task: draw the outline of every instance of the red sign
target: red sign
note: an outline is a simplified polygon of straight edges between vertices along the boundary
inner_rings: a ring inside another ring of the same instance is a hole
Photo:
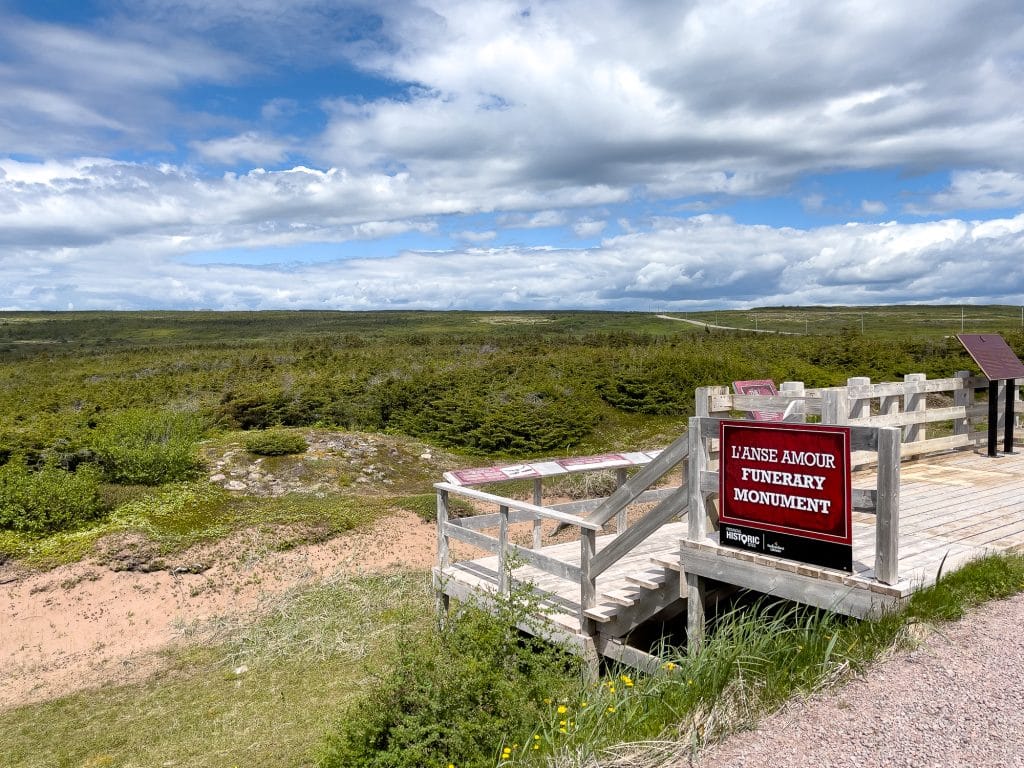
[[[824,425],[761,423],[746,421],[722,421],[720,427],[720,542],[725,546],[733,546],[850,571],[852,558],[852,518],[850,460],[850,434],[847,428]]]
[[[540,477],[539,473],[532,467],[528,465],[515,465],[503,467],[488,467],[457,470],[449,473],[460,485],[474,485],[518,479]]]
[[[747,380],[733,382],[733,390],[738,394],[749,395],[774,396],[778,394],[777,390],[772,380]],[[751,416],[758,421],[783,421],[785,415],[781,412],[752,411]]]

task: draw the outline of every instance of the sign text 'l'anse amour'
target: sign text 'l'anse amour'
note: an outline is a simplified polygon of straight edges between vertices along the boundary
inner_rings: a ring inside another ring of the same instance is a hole
[[[850,434],[847,428],[824,425],[761,423],[745,421],[722,421],[720,428],[720,544],[852,572],[852,516],[850,466]]]

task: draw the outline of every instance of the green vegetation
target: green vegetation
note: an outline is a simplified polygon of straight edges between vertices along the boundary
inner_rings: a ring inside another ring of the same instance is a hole
[[[644,764],[643,751],[651,739],[674,743],[678,760],[733,731],[742,729],[797,691],[807,692],[845,679],[891,648],[910,646],[921,636],[920,629],[960,617],[970,607],[1024,590],[1024,556],[1014,555],[976,561],[915,595],[904,612],[865,622],[763,601],[722,615],[701,652],[691,657],[667,648],[661,673],[649,676],[611,669],[595,683],[584,679],[571,659],[512,634],[509,622],[466,607],[442,628],[434,622],[429,581],[422,573],[354,578],[285,595],[261,621],[192,629],[205,644],[169,652],[167,668],[147,682],[92,691],[0,713],[0,750],[11,768],[181,764],[204,768],[238,764],[277,768],[404,765],[527,766],[606,764],[610,752],[635,754],[634,764]]]
[[[338,734],[329,740],[320,764],[324,768],[415,768],[452,763],[467,768],[487,768],[494,765],[510,734],[527,731],[544,717],[552,698],[562,699],[578,687],[580,672],[578,660],[535,638],[518,634],[515,623],[528,617],[525,592],[501,603],[496,615],[471,605],[462,606],[449,621],[400,638],[390,665],[378,675],[373,685],[340,717]]]
[[[245,437],[244,444],[246,449],[251,453],[262,456],[278,456],[304,453],[308,447],[306,440],[302,435],[278,429],[274,429],[251,433]]]
[[[961,331],[958,307],[861,308],[804,308],[689,314],[686,319],[774,332],[769,334],[711,330],[637,313],[332,313],[0,313],[0,554],[47,566],[84,556],[107,534],[138,534],[163,555],[247,527],[259,528],[278,548],[319,540],[377,519],[397,507],[433,520],[439,463],[412,461],[427,445],[456,451],[464,463],[661,446],[682,432],[697,386],[747,379],[801,380],[810,386],[835,385],[854,375],[888,381],[916,371],[935,377],[975,367],[951,334]],[[0,752],[12,766],[188,765],[345,766],[583,764],[618,744],[679,737],[681,753],[747,723],[797,690],[811,690],[866,664],[885,649],[908,640],[911,626],[952,618],[970,604],[1024,589],[1024,558],[1008,557],[973,564],[914,597],[907,612],[870,623],[765,602],[724,616],[701,654],[686,656],[667,649],[662,674],[640,677],[613,671],[595,686],[562,654],[510,633],[508,616],[496,620],[468,607],[442,629],[436,626],[423,576],[368,577],[293,595],[256,626],[227,628],[212,646],[174,651],[157,679],[0,713]],[[261,497],[231,493],[203,478],[204,468],[234,452],[248,468],[254,457],[266,468],[302,479],[317,471],[318,492]],[[307,448],[302,436],[329,430],[375,432],[398,476],[372,480],[337,452]],[[1024,334],[1016,307],[971,307],[964,330],[1001,333],[1024,356]],[[568,478],[558,492],[574,497],[597,491]],[[610,488],[614,477],[595,475],[589,480]]]
[[[153,680],[131,685],[107,687],[0,713],[0,750],[5,768],[104,767],[158,766],[294,768],[313,765],[315,750],[345,704],[368,685],[375,671],[388,667],[395,638],[431,622],[428,580],[419,573],[353,578],[285,595],[255,625],[241,622],[193,628],[191,635],[203,643],[171,650],[166,653],[166,665]]]
[[[848,678],[890,649],[915,643],[914,627],[960,618],[969,607],[1024,591],[1024,556],[1014,555],[978,560],[914,595],[905,611],[873,621],[859,621],[802,606],[765,599],[739,605],[718,618],[706,644],[697,655],[667,648],[660,674],[647,676],[612,669],[597,682],[589,682],[554,649],[536,650],[531,640],[517,640],[507,627],[528,611],[510,601],[497,621],[471,608],[458,614],[450,625],[408,639],[395,666],[343,714],[338,733],[329,739],[321,767],[374,768],[425,765],[505,766],[598,765],[607,762],[607,751],[636,743],[631,753],[639,756],[650,741],[675,742],[679,762],[704,745],[747,727],[797,693],[807,693]]]
[[[195,444],[203,433],[202,425],[194,415],[132,408],[105,415],[88,434],[88,451],[94,455],[108,482],[123,484],[156,485],[195,478],[202,466],[196,453]]]
[[[74,472],[48,465],[31,472],[21,459],[17,458],[0,467],[0,529],[32,534],[46,534],[78,527],[100,518],[105,510],[99,491],[99,472],[94,468],[85,465]]]

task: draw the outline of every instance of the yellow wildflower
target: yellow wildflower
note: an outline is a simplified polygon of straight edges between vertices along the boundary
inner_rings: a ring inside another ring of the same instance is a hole
[[[557,709],[557,713],[560,714],[565,714],[568,710],[567,706],[563,705],[559,705]]]

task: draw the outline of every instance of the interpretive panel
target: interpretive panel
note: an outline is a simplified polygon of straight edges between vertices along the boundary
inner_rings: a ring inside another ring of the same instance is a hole
[[[735,394],[750,395],[776,396],[778,392],[772,380],[746,380],[732,382]],[[781,422],[784,418],[784,414],[780,412],[752,411],[751,415],[756,421],[771,422]]]
[[[957,338],[981,369],[984,376],[991,381],[1014,379],[1024,379],[1024,365],[1002,337],[997,334],[958,334]]]
[[[852,519],[849,429],[841,426],[723,421],[720,426],[720,542],[722,546],[734,547],[852,572]]]
[[[462,469],[444,472],[445,481],[464,486],[480,485],[516,479],[544,478],[574,472],[580,472],[623,467],[644,466],[658,456],[661,451],[630,452],[540,461],[523,464]]]

